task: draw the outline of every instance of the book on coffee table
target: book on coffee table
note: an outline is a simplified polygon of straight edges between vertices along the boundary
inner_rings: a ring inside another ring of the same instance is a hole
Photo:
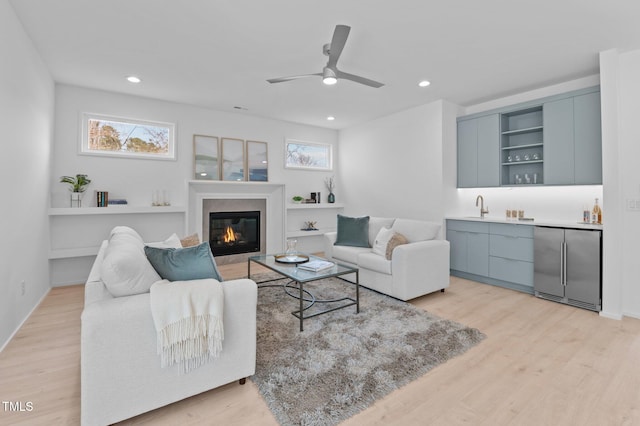
[[[319,260],[315,259],[308,262],[303,263],[298,265],[298,269],[299,268],[315,272],[333,267],[334,263],[324,260]]]

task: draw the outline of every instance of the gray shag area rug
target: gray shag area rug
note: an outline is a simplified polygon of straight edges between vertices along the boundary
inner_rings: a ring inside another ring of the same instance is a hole
[[[281,287],[264,287],[259,289],[257,313],[257,360],[256,373],[252,378],[280,425],[335,425],[367,408],[375,401],[421,376],[438,365],[462,353],[482,340],[485,336],[477,330],[436,316],[406,303],[360,287],[360,313],[356,314],[354,306],[304,320],[304,331],[300,333],[298,319],[290,313],[298,308],[298,300],[286,295]],[[304,285],[319,299],[329,299],[355,295],[355,286],[334,277]],[[274,276],[264,274],[251,277],[257,282]],[[310,311],[318,306],[322,311],[328,307],[315,304]]]

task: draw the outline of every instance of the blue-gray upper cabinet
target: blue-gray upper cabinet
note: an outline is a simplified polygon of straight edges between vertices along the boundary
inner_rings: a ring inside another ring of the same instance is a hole
[[[600,105],[600,92],[595,92],[543,103],[544,137],[544,183],[552,185],[593,184],[602,184],[602,159]]]
[[[494,187],[499,186],[499,113],[485,116],[458,121],[457,132],[458,141],[457,148],[457,186],[461,188],[482,187]]]

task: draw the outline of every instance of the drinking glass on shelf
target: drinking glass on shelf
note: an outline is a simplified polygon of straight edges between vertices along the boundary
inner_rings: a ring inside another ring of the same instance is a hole
[[[530,174],[525,174],[524,176],[525,182],[526,184],[530,184],[531,183],[531,179],[529,175]]]
[[[507,162],[511,162],[513,161],[513,157],[510,155],[508,155],[507,160]]]
[[[533,156],[533,160],[539,160],[540,158],[540,154],[536,153],[534,153]]]
[[[520,155],[515,155],[515,161],[517,162],[521,161],[521,159]]]
[[[524,160],[527,161],[529,161],[531,158],[529,154],[525,154],[524,156]]]

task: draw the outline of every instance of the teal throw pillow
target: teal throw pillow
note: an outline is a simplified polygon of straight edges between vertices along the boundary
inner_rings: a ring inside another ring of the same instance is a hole
[[[209,242],[205,242],[196,246],[184,248],[160,248],[145,246],[144,250],[149,261],[161,278],[171,281],[184,281],[209,278],[213,278],[219,281],[223,281],[211,252]]]
[[[337,238],[334,245],[361,247],[370,247],[368,239],[369,229],[369,216],[359,217],[350,217],[337,214]]]

